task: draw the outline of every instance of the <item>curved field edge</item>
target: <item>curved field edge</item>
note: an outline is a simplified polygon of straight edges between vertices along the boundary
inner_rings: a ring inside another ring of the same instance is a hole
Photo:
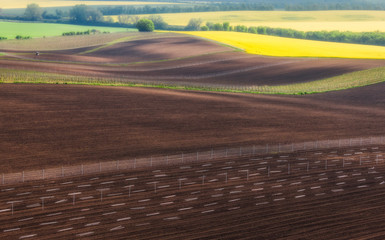
[[[310,40],[298,39],[247,33],[239,32],[213,31],[183,31],[182,33],[210,40],[236,48],[244,50],[246,53],[269,56],[286,57],[306,57],[329,58],[340,58],[363,59],[385,59],[385,47],[357,44],[330,42],[326,42]]]
[[[0,69],[0,83],[24,83],[47,84],[71,84],[88,85],[111,86],[143,87],[162,88],[166,89],[185,90],[209,91],[222,92],[242,93],[265,94],[275,94],[298,95],[320,93],[348,89],[366,86],[383,82],[385,82],[385,67],[381,67],[349,73],[338,76],[310,82],[273,86],[232,86],[209,84],[202,84],[154,81],[134,80],[128,79],[76,76],[30,71],[23,71],[11,69]]]

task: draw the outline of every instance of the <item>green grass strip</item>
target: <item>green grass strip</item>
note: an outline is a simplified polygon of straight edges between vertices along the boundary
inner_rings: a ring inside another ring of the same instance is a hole
[[[385,82],[385,67],[376,68],[360,71],[358,71],[337,76],[320,80],[303,83],[291,84],[275,86],[267,86],[265,91],[277,94],[293,94],[297,95],[327,92],[347,89],[366,86],[378,83]]]
[[[8,69],[0,69],[0,83],[26,83],[49,84],[65,84],[111,86],[146,87],[170,89],[183,90],[212,91],[219,92],[264,94],[275,94],[300,95],[318,93],[341,90],[359,87],[385,82],[385,67],[380,67],[367,70],[359,71],[321,80],[303,83],[291,84],[275,86],[228,86],[209,84],[198,84],[182,85],[177,82],[146,81],[142,80],[133,80],[114,78],[105,78],[81,76],[75,76],[59,74],[20,70]]]
[[[128,36],[130,37],[126,37],[118,39],[115,40],[107,43],[103,45],[86,51],[79,53],[79,55],[81,55],[95,52],[100,50],[101,49],[114,45],[118,43],[120,43],[126,41],[131,40],[135,38],[135,36]]]

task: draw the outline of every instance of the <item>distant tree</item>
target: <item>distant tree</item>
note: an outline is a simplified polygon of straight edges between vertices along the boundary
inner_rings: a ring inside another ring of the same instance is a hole
[[[209,31],[209,28],[206,26],[202,26],[200,30],[203,31]]]
[[[267,32],[267,31],[266,27],[262,26],[258,26],[260,27],[257,27],[257,33],[260,34],[266,34]]]
[[[88,17],[87,20],[91,22],[99,22],[103,20],[103,16],[102,14],[99,10],[95,9],[88,9],[87,13]]]
[[[129,23],[130,19],[130,16],[128,15],[119,15],[118,18],[118,22],[122,24],[129,24],[130,22]]]
[[[81,5],[76,5],[69,11],[70,17],[73,21],[81,23],[84,22],[86,22],[88,18],[87,12],[88,8],[85,4],[79,4]]]
[[[214,23],[210,22],[207,22],[206,25],[210,31],[214,29]]]
[[[45,19],[59,19],[61,18],[56,15],[52,14],[51,14],[46,11],[45,10],[42,14],[42,18]]]
[[[58,9],[55,10],[56,16],[59,18],[57,19],[61,19],[64,15],[64,12],[62,10]]]
[[[139,16],[131,16],[130,20],[132,24],[136,26],[137,23],[139,22],[140,18]]]
[[[228,22],[224,22],[223,25],[223,30],[225,31],[229,31],[230,29],[230,23]]]
[[[143,18],[138,21],[136,25],[137,29],[141,32],[152,32],[154,29],[154,24],[151,20],[147,19],[145,19]]]
[[[223,29],[223,24],[219,23],[215,23],[213,27],[213,30],[216,31],[222,31]]]
[[[234,31],[239,32],[248,32],[248,27],[247,27],[243,25],[238,25],[234,27]]]
[[[193,18],[191,19],[190,20],[188,24],[185,28],[185,30],[194,31],[199,31],[200,29],[200,27],[202,23],[202,19]]]
[[[141,19],[137,16],[123,15],[119,15],[118,18],[118,22],[122,24],[131,24],[135,26],[136,26],[137,22]]]
[[[34,21],[42,19],[42,10],[38,4],[34,3],[30,4],[28,4],[26,9],[24,13],[24,15],[25,19],[29,20]]]
[[[257,34],[258,32],[258,28],[256,27],[249,27],[248,30],[249,33],[252,33]]]
[[[104,21],[109,23],[113,23],[114,21],[114,19],[110,16],[108,16],[104,18]]]
[[[160,15],[150,15],[148,19],[152,21],[154,24],[155,29],[166,29],[168,25]]]
[[[74,21],[79,23],[92,22],[98,22],[103,20],[103,16],[101,12],[99,10],[91,8],[84,4],[79,4],[81,5],[75,5],[70,11],[70,18]]]

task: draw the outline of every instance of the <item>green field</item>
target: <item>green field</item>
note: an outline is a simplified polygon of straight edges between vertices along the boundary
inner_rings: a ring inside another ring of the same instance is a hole
[[[325,30],[329,31],[333,30],[363,32],[364,31],[385,31],[385,11],[352,11],[347,11],[239,11],[217,12],[182,13],[160,14],[168,24],[172,25],[185,26],[191,18],[201,18],[204,23],[209,22],[230,22],[231,25],[262,26],[289,28],[305,31],[318,31]],[[141,17],[145,17],[149,15],[138,15]],[[115,16],[114,20],[117,20],[117,16]]]
[[[14,39],[18,35],[26,36],[30,36],[33,38],[37,38],[53,36],[60,36],[63,32],[78,31],[86,31],[92,29],[96,29],[102,32],[106,31],[109,32],[117,32],[138,31],[135,29],[110,27],[108,27],[83,26],[66,24],[39,23],[10,22],[0,22],[0,36],[5,37],[9,39]]]

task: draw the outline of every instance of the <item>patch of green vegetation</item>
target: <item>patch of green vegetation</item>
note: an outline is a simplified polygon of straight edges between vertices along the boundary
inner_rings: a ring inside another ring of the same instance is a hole
[[[375,68],[366,70],[349,73],[338,76],[333,77],[315,81],[303,83],[292,84],[277,86],[270,86],[268,90],[280,94],[289,94],[300,95],[326,92],[342,90],[353,88],[361,87],[375,84],[385,82],[385,67]]]
[[[110,42],[103,45],[86,51],[79,53],[79,55],[81,55],[95,52],[100,50],[101,49],[114,45],[121,42],[127,41],[134,38],[135,37],[123,37],[125,38],[121,38]]]
[[[91,29],[95,29],[101,32],[121,32],[132,31],[136,32],[136,29],[132,29],[112,27],[83,26],[77,25],[65,24],[43,23],[37,23],[15,22],[0,22],[1,36],[6,37],[9,39],[14,39],[18,35],[29,36],[33,38],[37,38],[53,36],[61,36],[63,32],[69,32],[73,31],[78,32],[83,32]]]
[[[341,90],[366,86],[378,83],[385,82],[385,67],[371,69],[345,74],[338,76],[321,80],[304,83],[302,83],[274,86],[228,86],[209,84],[200,84],[180,85],[176,82],[170,82],[152,81],[154,82],[136,80],[138,81],[115,78],[104,78],[94,77],[76,76],[57,74],[29,71],[23,71],[11,69],[0,69],[0,83],[20,83],[51,84],[71,84],[88,85],[111,86],[147,87],[183,90],[211,91],[220,92],[245,93],[262,94],[274,94],[301,95]]]

